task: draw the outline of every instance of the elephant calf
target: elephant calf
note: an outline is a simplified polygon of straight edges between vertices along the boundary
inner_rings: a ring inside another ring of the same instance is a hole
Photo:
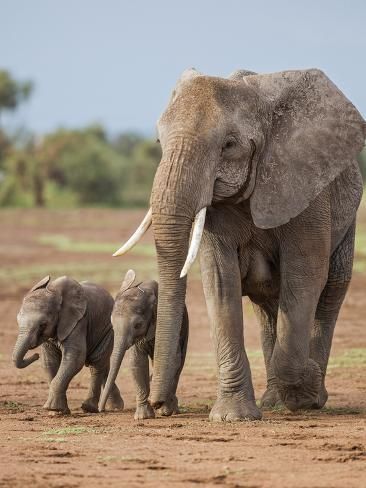
[[[86,400],[82,403],[82,410],[89,412],[98,412],[98,403],[102,386],[108,377],[110,356],[113,348],[113,330],[110,319],[113,306],[113,299],[107,291],[97,285],[87,282],[78,282],[65,276],[52,281],[48,275],[34,286],[25,297],[18,315],[19,333],[13,352],[13,360],[16,368],[24,368],[39,358],[37,353],[28,358],[24,358],[27,351],[41,345],[42,365],[47,374],[49,382],[49,397],[43,408],[49,410],[64,413],[70,413],[67,402],[66,392],[71,380],[85,365],[90,367],[91,380]],[[113,382],[110,389],[109,399],[111,408],[123,410],[123,401],[117,387]]]
[[[115,338],[113,352],[111,358],[111,367],[99,407],[100,411],[104,410],[107,398],[113,387],[126,350],[132,346],[131,366],[133,377],[136,387],[136,411],[134,416],[135,420],[155,417],[155,413],[148,400],[150,391],[149,358],[153,361],[158,297],[158,285],[156,281],[148,281],[135,283],[136,274],[132,269],[126,273],[124,280],[115,300],[112,316]],[[158,412],[162,415],[168,416],[179,412],[176,390],[185,359],[188,336],[189,324],[187,310],[185,306],[180,332],[179,345],[173,363],[171,364],[173,381],[171,385],[169,399]]]

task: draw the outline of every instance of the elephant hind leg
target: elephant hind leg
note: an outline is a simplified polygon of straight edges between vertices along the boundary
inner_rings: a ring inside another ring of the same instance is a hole
[[[124,402],[119,389],[116,384],[117,383],[114,383],[111,389],[111,391],[108,398],[106,406],[108,410],[113,410],[122,411],[124,408]]]
[[[90,373],[90,383],[88,392],[86,400],[82,404],[82,408],[85,412],[94,413],[98,413],[98,404],[101,392],[102,386],[104,382],[106,374],[106,370],[105,366],[95,365],[89,365]]]
[[[277,333],[278,300],[274,299],[267,299],[265,303],[254,302],[254,298],[250,297],[252,302],[253,308],[261,327],[261,339],[265,365],[267,378],[267,383],[266,390],[262,396],[260,404],[261,408],[274,408],[282,403],[277,388],[276,379],[271,362],[273,352],[276,341]]]
[[[314,324],[311,332],[310,347],[310,358],[314,360],[320,367],[322,374],[322,385],[318,401],[314,408],[322,408],[326,403],[328,396],[325,386],[325,378],[332,342],[333,335],[336,322],[342,304],[351,279],[352,271],[354,248],[355,222],[353,222],[342,241],[332,255],[330,261],[328,279],[320,297],[316,311]]]

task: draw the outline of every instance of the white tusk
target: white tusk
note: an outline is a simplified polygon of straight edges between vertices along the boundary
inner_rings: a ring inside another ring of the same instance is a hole
[[[135,232],[123,246],[116,251],[113,255],[115,257],[123,255],[136,245],[136,244],[142,237],[146,232],[150,226],[152,222],[152,211],[151,206],[143,220]]]
[[[199,248],[201,239],[204,227],[207,207],[203,207],[198,213],[195,218],[193,226],[193,230],[190,245],[185,263],[180,274],[180,278],[185,277],[193,263],[196,258]]]

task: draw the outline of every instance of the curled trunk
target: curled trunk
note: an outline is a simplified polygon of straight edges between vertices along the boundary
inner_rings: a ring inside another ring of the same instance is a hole
[[[29,351],[29,341],[28,337],[24,334],[20,334],[15,344],[12,357],[14,364],[17,368],[24,368],[28,366],[35,361],[39,359],[39,354],[36,353],[31,356],[27,358],[24,358],[25,354]]]

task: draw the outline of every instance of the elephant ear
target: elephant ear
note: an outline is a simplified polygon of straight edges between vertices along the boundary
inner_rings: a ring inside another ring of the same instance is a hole
[[[322,71],[315,70],[291,71],[273,74],[249,76],[245,77],[246,84],[253,87],[261,98],[271,109],[272,127],[258,167],[257,180],[250,202],[253,219],[258,228],[273,228],[286,223],[306,209],[312,200],[339,174],[355,161],[357,155],[362,149],[366,135],[365,121],[353,105],[327,77]]]
[[[33,292],[37,290],[42,288],[46,288],[51,279],[52,278],[48,275],[45,277],[36,284],[31,288],[30,292]]]
[[[130,269],[129,269],[126,273],[120,289],[120,292],[124,292],[132,286],[136,278],[136,274],[134,270]]]
[[[65,276],[54,281],[52,285],[52,290],[61,292],[62,301],[57,329],[57,337],[60,342],[63,342],[71,333],[81,319],[85,316],[87,308],[87,300],[82,286],[76,281]]]

